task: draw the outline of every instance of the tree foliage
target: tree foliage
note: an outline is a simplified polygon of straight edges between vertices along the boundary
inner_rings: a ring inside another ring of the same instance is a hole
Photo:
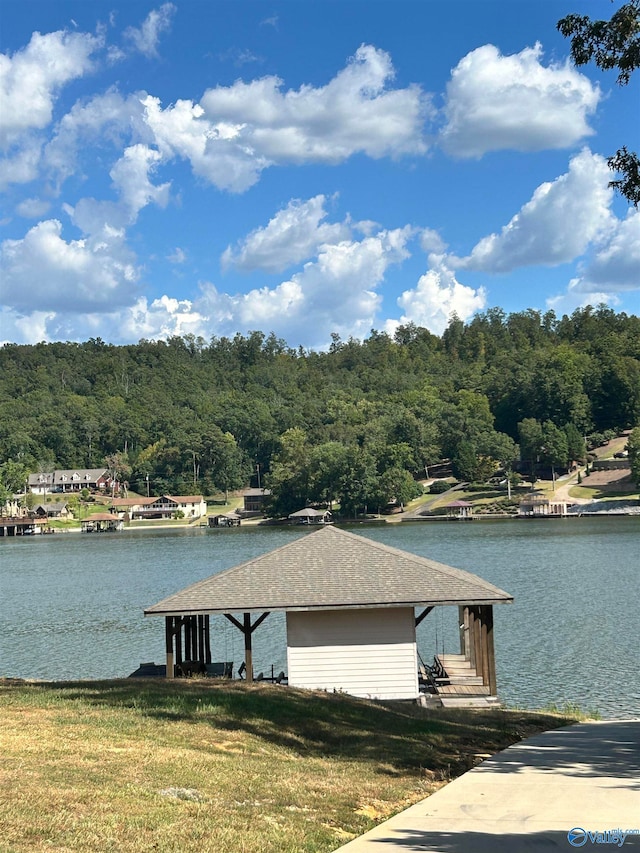
[[[630,0],[615,12],[609,20],[593,20],[584,15],[570,14],[559,21],[557,27],[563,36],[571,38],[571,53],[574,63],[580,67],[594,61],[601,70],[619,70],[617,81],[621,86],[629,83],[632,72],[640,67],[640,0]],[[609,168],[622,176],[613,181],[609,184],[637,207],[640,200],[640,161],[636,152],[629,152],[624,145],[608,161]]]
[[[8,344],[0,348],[0,466],[19,464],[22,474],[3,483],[6,490],[22,491],[25,473],[106,465],[139,494],[212,494],[257,484],[256,470],[273,493],[272,513],[285,514],[309,504],[339,504],[351,513],[380,509],[390,502],[405,503],[432,465],[444,458],[452,461],[460,478],[476,482],[501,469],[536,475],[541,466],[566,464],[584,456],[584,435],[630,428],[640,423],[640,319],[603,306],[583,308],[561,318],[529,310],[508,315],[496,308],[477,315],[466,325],[455,317],[442,338],[409,324],[392,337],[374,330],[366,340],[333,341],[325,352],[294,351],[273,336],[259,333],[205,341],[188,337],[116,347],[98,340],[21,346]]]

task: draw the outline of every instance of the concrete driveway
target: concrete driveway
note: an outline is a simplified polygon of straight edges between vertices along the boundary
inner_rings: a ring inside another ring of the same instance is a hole
[[[520,851],[585,850],[640,849],[640,724],[640,719],[582,723],[547,732],[516,744],[479,765],[431,796],[340,848],[340,853],[408,853],[412,851],[439,851],[443,853],[516,853]],[[628,829],[637,831],[623,836]]]

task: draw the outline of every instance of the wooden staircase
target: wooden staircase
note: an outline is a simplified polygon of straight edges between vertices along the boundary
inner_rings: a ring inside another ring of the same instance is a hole
[[[444,654],[437,656],[447,674],[447,680],[440,680],[436,687],[438,697],[443,707],[448,708],[462,707],[496,708],[500,705],[497,696],[490,696],[490,687],[483,685],[482,678],[471,665],[464,655]]]

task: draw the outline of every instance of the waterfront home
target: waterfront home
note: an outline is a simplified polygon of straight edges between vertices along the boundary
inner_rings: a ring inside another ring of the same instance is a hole
[[[114,483],[108,470],[104,468],[95,468],[93,469],[78,469],[56,470],[52,472],[30,474],[27,483],[28,490],[35,494],[80,492],[82,489],[86,488],[93,492],[107,493],[111,490]]]
[[[70,517],[70,514],[67,503],[63,502],[49,502],[37,504],[33,508],[33,512],[37,518],[45,518],[64,519]]]
[[[205,517],[207,513],[206,501],[202,495],[163,495],[158,497],[144,498],[123,498],[115,499],[110,506],[112,510],[122,515],[124,521],[136,519],[164,520],[182,517],[182,518],[195,519]]]
[[[261,513],[263,510],[265,499],[271,495],[270,489],[252,488],[245,491],[243,495],[244,511],[246,513]]]

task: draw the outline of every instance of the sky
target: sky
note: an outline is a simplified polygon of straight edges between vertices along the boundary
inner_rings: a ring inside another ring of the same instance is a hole
[[[464,321],[495,306],[508,313],[530,309],[562,315],[589,304],[640,314],[640,213],[611,189],[606,159],[622,146],[638,149],[640,71],[628,86],[617,85],[615,72],[571,65],[568,41],[555,30],[558,19],[572,12],[608,19],[619,3],[606,0],[178,0],[161,3],[115,0],[0,0],[0,343],[101,339],[114,345],[190,334],[208,340],[258,330],[305,349],[326,350],[333,334],[363,340],[374,329],[391,334],[409,322],[441,335],[454,313]]]

